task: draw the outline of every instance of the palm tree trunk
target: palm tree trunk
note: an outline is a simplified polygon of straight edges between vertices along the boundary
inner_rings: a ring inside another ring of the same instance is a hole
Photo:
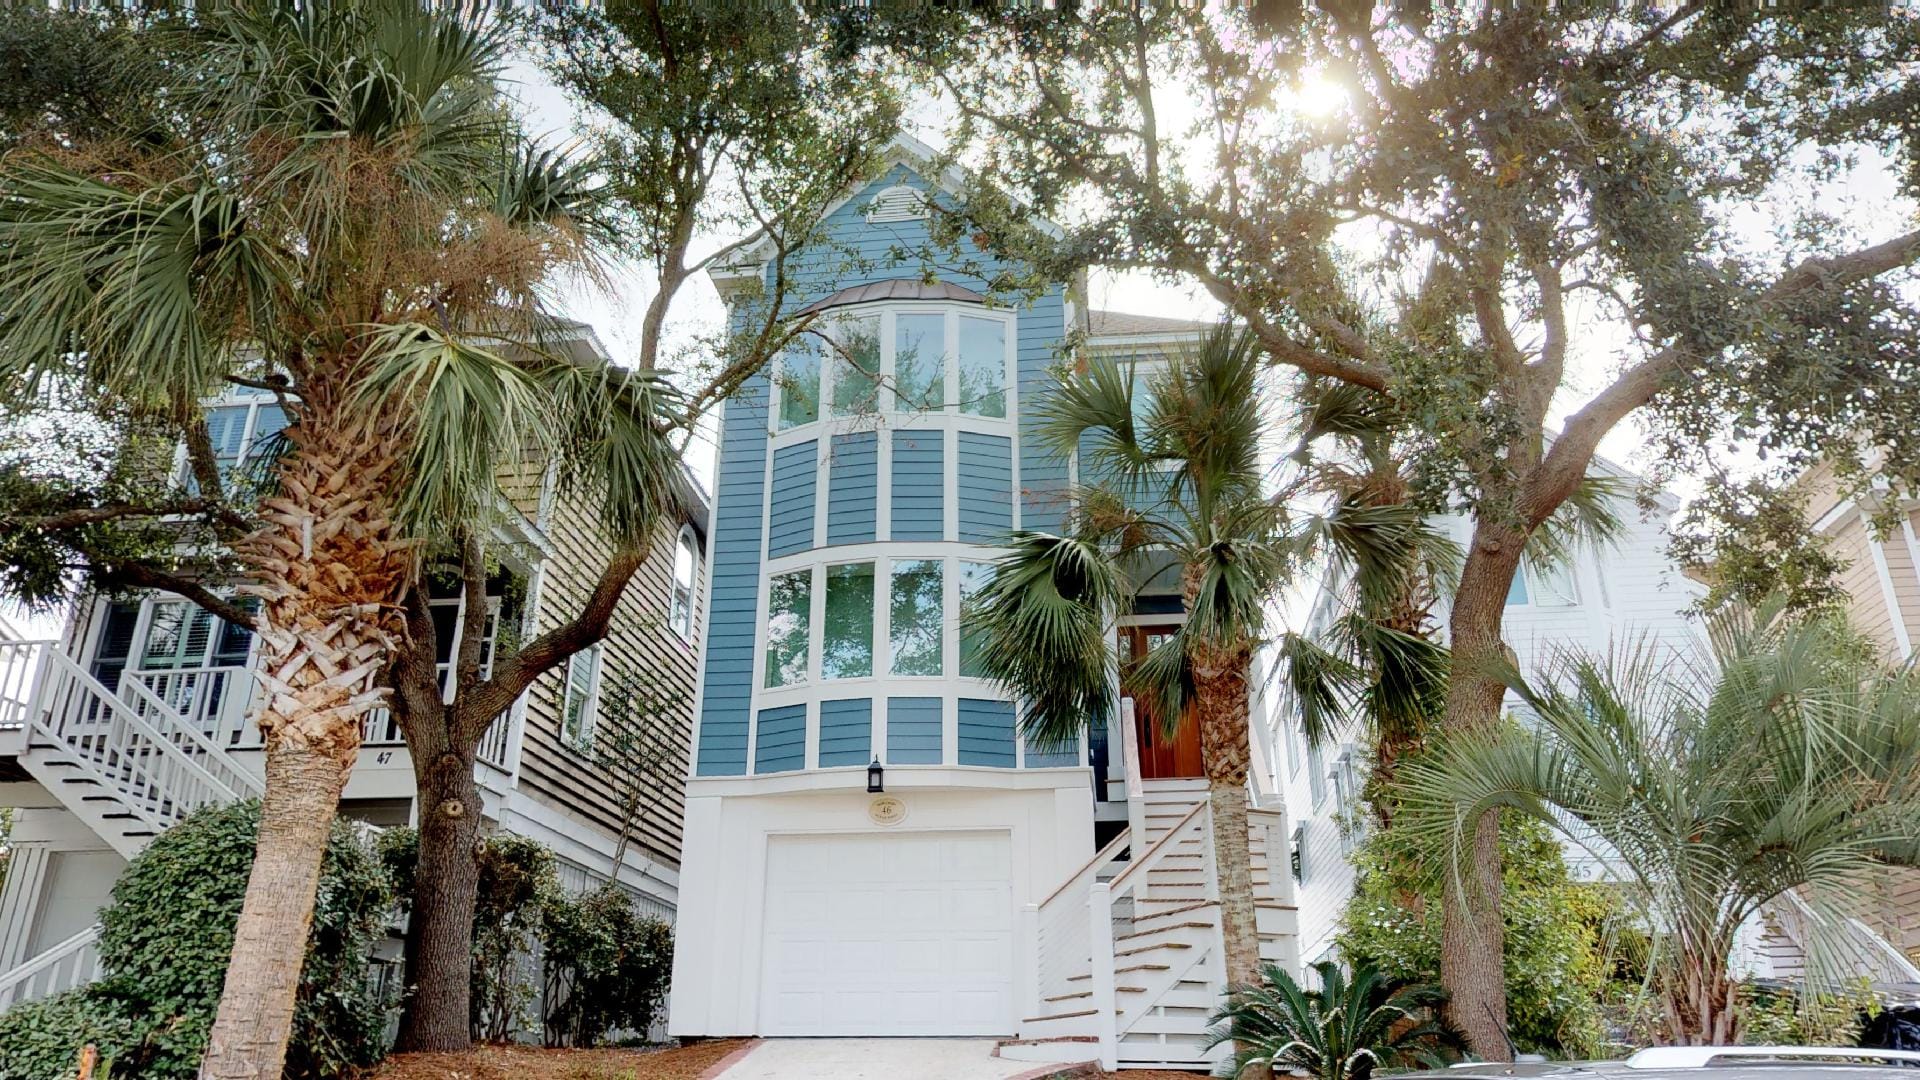
[[[396,537],[381,494],[392,489],[397,468],[391,428],[379,418],[329,399],[326,385],[309,385],[287,437],[293,446],[279,468],[280,493],[261,502],[264,527],[236,547],[255,579],[249,590],[263,598],[259,632],[265,700],[256,719],[267,751],[261,827],[226,978],[200,1075],[205,1080],[281,1080],[322,858],[342,790],[358,753],[363,718],[384,696],[377,682],[382,662],[400,630],[398,605],[411,578],[411,548]]]
[[[1256,985],[1261,977],[1256,905],[1251,877],[1246,786],[1250,762],[1248,683],[1251,653],[1246,647],[1216,649],[1195,647],[1193,661],[1203,761],[1209,783],[1215,867],[1219,883],[1225,966],[1229,987]]]
[[[1463,890],[1449,890],[1445,904],[1441,956],[1441,980],[1449,995],[1448,1017],[1467,1037],[1471,1051],[1488,1061],[1510,1060],[1503,958],[1502,877],[1497,815],[1488,812],[1475,824],[1470,861]],[[1501,675],[1509,659],[1502,637],[1503,610],[1525,543],[1525,535],[1482,521],[1476,523],[1448,625],[1452,662],[1444,725],[1449,734],[1485,729],[1497,721],[1506,687]]]

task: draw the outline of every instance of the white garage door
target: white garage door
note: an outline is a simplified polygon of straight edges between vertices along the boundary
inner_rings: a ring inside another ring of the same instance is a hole
[[[1000,1035],[1013,1033],[1011,856],[1007,833],[953,833],[772,837],[768,853],[761,1033],[768,1035]]]

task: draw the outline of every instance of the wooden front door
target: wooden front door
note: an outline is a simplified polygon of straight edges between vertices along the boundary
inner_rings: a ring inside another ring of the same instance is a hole
[[[1204,776],[1196,708],[1190,701],[1174,732],[1168,734],[1161,719],[1146,703],[1136,700],[1136,723],[1142,779],[1192,778]],[[1119,628],[1119,652],[1124,670],[1144,658],[1149,651],[1173,635],[1178,627],[1171,625],[1127,626]]]

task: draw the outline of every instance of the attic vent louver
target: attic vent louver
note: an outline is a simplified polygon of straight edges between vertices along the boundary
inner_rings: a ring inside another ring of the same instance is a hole
[[[867,212],[868,221],[876,223],[895,222],[924,219],[927,215],[922,193],[909,186],[900,185],[884,189],[875,196]]]

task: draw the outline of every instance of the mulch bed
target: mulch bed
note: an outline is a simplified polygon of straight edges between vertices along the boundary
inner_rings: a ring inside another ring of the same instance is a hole
[[[638,1050],[578,1050],[496,1045],[480,1046],[469,1052],[399,1054],[389,1057],[370,1075],[369,1080],[697,1080],[709,1067],[744,1044],[745,1040],[713,1040],[689,1046]]]

